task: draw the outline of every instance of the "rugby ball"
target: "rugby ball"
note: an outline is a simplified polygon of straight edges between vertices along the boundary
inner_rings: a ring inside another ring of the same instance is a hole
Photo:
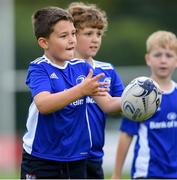
[[[135,121],[140,122],[144,121],[149,118],[152,117],[157,110],[160,105],[162,97],[162,92],[159,87],[159,86],[155,81],[148,77],[142,76],[136,78],[129,83],[125,88],[122,94],[121,99],[121,107],[123,116],[124,116],[129,119]]]

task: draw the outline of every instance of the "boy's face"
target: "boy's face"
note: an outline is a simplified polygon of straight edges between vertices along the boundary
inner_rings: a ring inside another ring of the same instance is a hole
[[[152,73],[152,75],[156,76],[158,78],[167,79],[171,79],[171,77],[173,73],[177,66],[177,56],[176,52],[168,47],[165,48],[157,47],[152,50],[152,51],[145,55],[147,56],[145,57],[147,65],[150,66]]]
[[[50,59],[51,59],[53,63],[60,65],[64,65],[64,61],[67,60],[68,60],[74,57],[74,53],[76,44],[76,40],[75,29],[73,23],[69,21],[65,21],[63,20],[61,21],[60,21],[53,27],[54,29],[52,33],[50,34],[49,38],[41,38],[41,42],[40,41],[40,37],[38,41],[40,43],[38,44],[42,43],[42,45],[45,51],[45,55]]]
[[[81,58],[85,59],[89,59],[95,56],[97,53],[100,47],[102,39],[103,31],[100,30],[96,28],[85,27],[84,29],[80,29],[77,33],[77,43],[76,50],[80,57]]]

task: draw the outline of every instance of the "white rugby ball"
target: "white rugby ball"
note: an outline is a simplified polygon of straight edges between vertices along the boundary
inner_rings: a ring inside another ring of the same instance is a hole
[[[144,121],[154,115],[160,105],[162,97],[162,92],[159,87],[159,86],[155,81],[148,77],[142,76],[136,78],[129,83],[124,90],[122,96],[121,102],[122,114],[127,118],[135,121],[140,122]]]

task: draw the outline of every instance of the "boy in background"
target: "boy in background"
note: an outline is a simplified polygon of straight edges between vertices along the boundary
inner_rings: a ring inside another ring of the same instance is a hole
[[[111,96],[120,97],[123,91],[124,87],[122,82],[113,66],[109,63],[99,61],[94,59],[98,51],[99,51],[104,33],[107,29],[107,20],[106,13],[100,9],[94,4],[87,4],[75,2],[69,5],[68,9],[69,13],[73,16],[74,21],[74,25],[76,29],[76,33],[77,43],[75,54],[75,58],[83,59],[87,61],[93,68],[95,74],[103,73],[106,75],[102,79],[103,82],[108,82],[109,84],[108,86],[110,90],[109,92]],[[88,96],[86,101],[87,101],[88,116],[90,121],[91,132],[92,141],[92,145],[87,162],[87,179],[104,179],[104,175],[102,166],[103,156],[104,154],[103,149],[105,136],[105,132],[106,115],[100,108],[93,99],[93,98]]]
[[[145,56],[146,64],[150,67],[151,71],[151,78],[155,80],[159,85],[163,92],[162,101],[160,107],[157,111],[152,117],[141,123],[131,121],[127,119],[123,119],[120,129],[121,131],[119,136],[119,140],[118,144],[114,171],[111,179],[121,179],[121,174],[123,165],[129,148],[132,141],[133,136],[137,135],[137,138],[134,149],[134,155],[132,167],[131,172],[131,178],[136,179],[144,179],[148,178],[155,179],[172,179],[177,178],[177,106],[176,102],[177,96],[177,87],[176,83],[172,80],[172,76],[177,66],[177,40],[176,36],[172,32],[164,31],[158,31],[151,34],[148,38],[146,42],[146,48],[147,52]]]

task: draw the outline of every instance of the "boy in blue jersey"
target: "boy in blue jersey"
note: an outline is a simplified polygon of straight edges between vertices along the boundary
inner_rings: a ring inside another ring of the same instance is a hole
[[[108,88],[104,87],[108,83],[99,81],[99,79],[105,75],[101,74],[93,76],[92,78],[93,72],[90,65],[83,60],[78,60],[76,59],[67,61],[73,57],[76,43],[75,29],[73,23],[73,17],[66,11],[57,7],[46,7],[36,11],[32,17],[35,35],[39,45],[44,51],[44,55],[31,62],[28,71],[26,82],[32,94],[32,102],[30,106],[27,121],[27,130],[23,138],[23,148],[24,150],[21,167],[21,179],[28,179],[82,179],[86,178],[86,159],[92,143],[90,127],[87,113],[86,102],[86,95],[93,95],[98,104],[106,111],[112,110],[119,111],[120,109],[120,98],[113,98],[106,93],[107,89]],[[106,102],[108,103],[110,100],[114,105],[107,106]]]
[[[145,56],[146,64],[150,67],[151,71],[151,78],[155,80],[163,91],[162,100],[160,107],[157,111],[152,117],[141,123],[131,121],[127,119],[123,119],[120,129],[121,129],[118,145],[116,157],[115,168],[113,174],[112,179],[121,179],[121,175],[123,164],[125,159],[133,137],[136,135],[137,137],[134,149],[134,155],[132,167],[131,172],[131,177],[134,179],[177,179],[177,105],[176,101],[177,97],[177,87],[176,83],[172,80],[172,76],[177,66],[177,40],[176,35],[172,33],[167,31],[157,31],[150,35],[146,43],[147,54]]]
[[[102,79],[102,81],[110,83],[108,84],[110,90],[109,93],[113,96],[120,97],[123,91],[124,87],[122,82],[113,66],[109,63],[107,63],[95,60],[93,58],[97,53],[101,45],[103,35],[107,28],[107,20],[106,13],[100,9],[94,4],[86,4],[79,2],[74,2],[69,5],[68,10],[71,14],[74,20],[74,25],[76,29],[77,44],[75,53],[75,57],[80,59],[84,59],[93,67],[95,74],[103,73],[106,75]],[[89,155],[87,163],[87,179],[104,179],[104,174],[102,166],[103,156],[104,155],[103,148],[104,144],[105,132],[106,115],[100,108],[93,99],[93,98],[88,96],[86,100],[87,100],[87,104],[88,114],[91,129],[92,141],[92,146]]]

